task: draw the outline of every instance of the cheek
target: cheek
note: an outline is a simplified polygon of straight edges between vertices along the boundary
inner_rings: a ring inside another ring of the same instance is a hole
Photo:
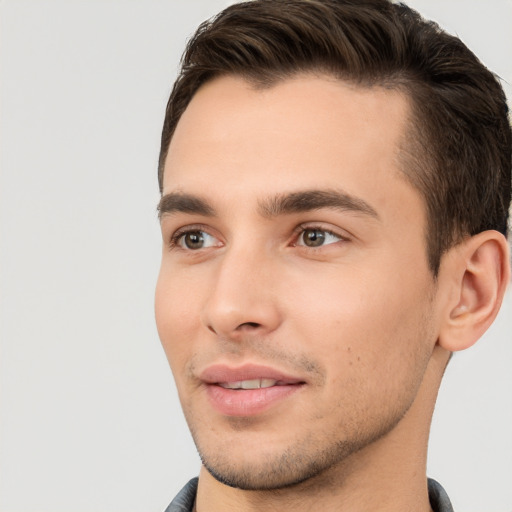
[[[431,309],[427,283],[402,275],[398,280],[387,273],[382,274],[366,275],[352,268],[350,272],[338,272],[308,284],[309,293],[297,293],[302,303],[300,314],[294,313],[296,324],[300,326],[301,336],[306,349],[331,366],[331,377],[337,380],[350,379],[360,372],[375,380],[384,374],[410,370],[417,358],[424,359],[423,354],[428,348],[429,340],[425,333]]]
[[[155,296],[155,315],[158,334],[174,374],[179,367],[183,367],[188,356],[188,350],[191,346],[192,333],[197,329],[198,319],[197,305],[199,301],[195,287],[185,284],[163,266],[157,281]]]
[[[383,284],[380,289],[374,281],[371,288],[360,280],[345,279],[345,285],[331,281],[329,287],[322,285],[321,294],[313,294],[300,320],[300,327],[297,331],[302,341],[302,348],[325,367],[326,382],[316,403],[323,422],[329,417],[340,424],[335,428],[344,429],[351,421],[362,433],[376,422],[385,425],[402,415],[413,401],[421,384],[431,351],[428,333],[431,328],[429,302],[416,291],[401,295],[387,293],[387,286]]]

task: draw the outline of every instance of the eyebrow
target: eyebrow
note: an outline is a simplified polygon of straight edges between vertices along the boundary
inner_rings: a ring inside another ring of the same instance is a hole
[[[343,191],[337,190],[307,190],[278,195],[259,203],[259,209],[261,214],[266,217],[274,217],[279,215],[297,213],[323,209],[331,209],[358,213],[372,217],[376,219],[380,218],[377,212],[372,206],[362,199],[351,195]]]
[[[263,217],[270,218],[282,215],[312,211],[322,209],[331,209],[359,213],[376,219],[380,218],[376,210],[364,200],[339,190],[306,190],[277,195],[259,202],[258,207],[259,212]],[[195,195],[174,192],[163,195],[157,207],[159,218],[167,214],[178,213],[195,214],[210,217],[216,216],[216,211],[207,200]]]
[[[197,196],[183,193],[170,193],[162,196],[157,207],[159,219],[166,214],[170,214],[176,212],[201,215],[210,217],[215,216],[215,211],[211,205],[205,200]]]

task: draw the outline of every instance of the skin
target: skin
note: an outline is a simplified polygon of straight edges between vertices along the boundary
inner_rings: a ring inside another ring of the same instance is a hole
[[[450,319],[467,313],[479,299],[472,282],[461,292],[470,252],[457,248],[445,255],[437,281],[428,268],[425,235],[426,218],[423,200],[400,172],[400,151],[407,129],[408,99],[396,91],[356,87],[327,77],[303,75],[259,90],[237,77],[221,77],[201,86],[184,113],[172,139],[165,167],[161,222],[163,241],[162,263],[156,291],[156,317],[159,334],[174,375],[183,409],[203,462],[196,505],[198,511],[263,510],[429,510],[425,471],[428,430],[439,383],[452,347],[439,342]],[[244,364],[264,365],[301,379],[300,389],[257,414],[232,416],[218,411],[210,401],[201,373],[215,363],[234,367]],[[315,190],[344,195],[343,207],[326,206],[298,211],[273,208],[280,199]],[[319,246],[311,246],[307,236],[324,237]],[[201,201],[201,208],[189,200],[191,196]],[[475,298],[461,305],[462,297]],[[200,235],[204,243],[194,245]]]

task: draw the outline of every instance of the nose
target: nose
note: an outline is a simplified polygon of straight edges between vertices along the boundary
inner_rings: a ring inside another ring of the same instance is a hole
[[[204,326],[219,337],[231,340],[238,340],[249,334],[266,335],[276,330],[282,321],[282,317],[278,304],[279,293],[277,289],[276,270],[271,258],[256,249],[238,251],[234,249],[227,251],[218,261],[215,268],[210,290],[204,305],[201,319]]]

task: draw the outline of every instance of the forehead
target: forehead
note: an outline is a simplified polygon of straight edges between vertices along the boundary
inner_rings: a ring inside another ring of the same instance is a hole
[[[400,146],[406,135],[409,106],[407,97],[399,91],[375,87],[362,87],[331,78],[304,75],[282,81],[269,88],[257,88],[240,78],[230,76],[218,78],[202,86],[193,98],[179,121],[170,145],[164,171],[164,194],[175,191],[213,194],[218,187],[233,192],[232,199],[248,200],[262,198],[269,194],[293,192],[298,189],[340,188],[358,196],[370,195],[376,203],[390,203],[393,187],[410,194],[417,194],[403,178],[399,164]]]

